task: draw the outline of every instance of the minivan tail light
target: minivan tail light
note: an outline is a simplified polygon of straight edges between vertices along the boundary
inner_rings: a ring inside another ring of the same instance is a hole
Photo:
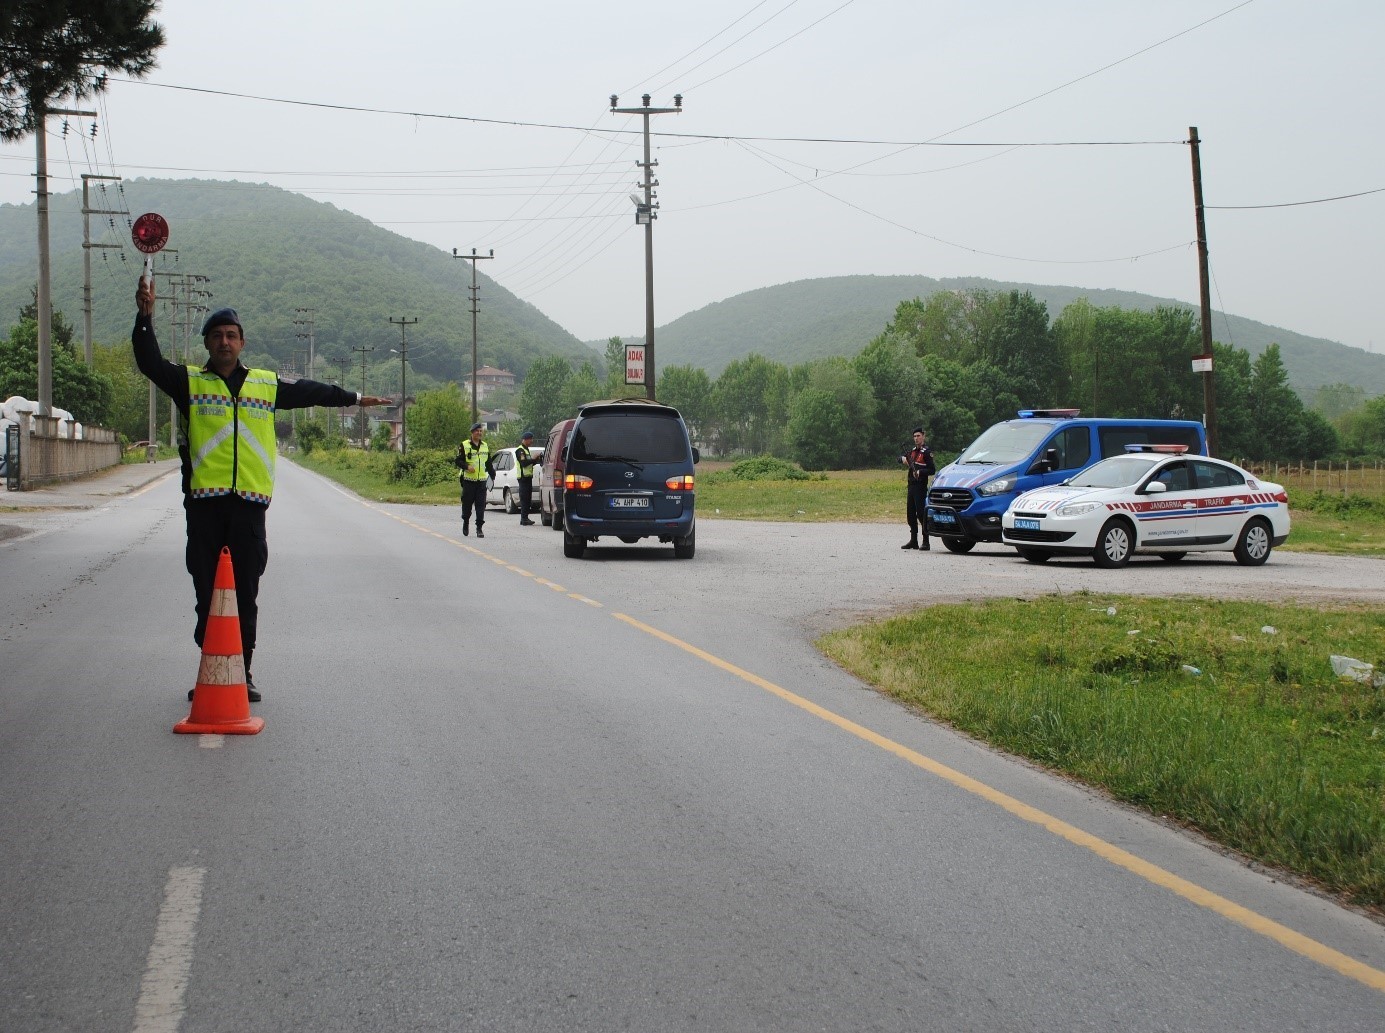
[[[690,474],[668,478],[665,483],[668,490],[675,491],[690,491],[694,490],[694,476]]]
[[[567,473],[564,477],[564,490],[585,491],[591,490],[594,482],[592,478],[581,474]]]

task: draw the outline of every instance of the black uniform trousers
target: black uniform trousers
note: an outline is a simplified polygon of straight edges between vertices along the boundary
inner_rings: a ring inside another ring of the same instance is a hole
[[[917,480],[910,479],[908,483],[907,508],[907,518],[912,540],[916,540],[921,529],[926,545],[928,532],[927,517],[927,479]]]
[[[245,666],[248,673],[256,643],[258,610],[257,599],[260,580],[267,564],[266,505],[246,500],[237,495],[223,495],[200,499],[184,499],[187,532],[186,567],[194,582],[197,620],[194,637],[200,648],[203,643],[221,550],[224,546],[230,549],[236,592],[237,607]]]
[[[484,522],[484,516],[487,499],[487,479],[473,480],[462,478],[461,483],[461,495],[462,517],[464,525],[468,524],[475,509],[477,530],[481,529]]]
[[[520,520],[527,520],[531,511],[532,493],[532,477],[528,478],[517,477],[520,502]]]

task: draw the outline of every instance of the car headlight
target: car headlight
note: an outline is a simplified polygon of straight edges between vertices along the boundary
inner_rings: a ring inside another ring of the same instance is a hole
[[[992,496],[1007,493],[1014,490],[1018,479],[1014,474],[981,485],[977,490],[981,496]]]
[[[1080,502],[1061,506],[1055,510],[1055,515],[1061,517],[1073,517],[1080,516],[1099,508],[1104,504],[1097,502]]]

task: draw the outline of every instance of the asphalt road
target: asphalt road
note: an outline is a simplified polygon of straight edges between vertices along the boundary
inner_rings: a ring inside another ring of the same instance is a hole
[[[899,709],[821,658],[810,645],[816,631],[933,600],[1088,589],[1259,598],[1385,599],[1385,563],[1285,553],[1250,571],[1225,556],[1107,571],[1065,561],[1034,568],[997,547],[966,555],[901,553],[902,527],[702,522],[696,560],[674,561],[670,547],[596,544],[582,561],[564,560],[558,534],[495,513],[484,540],[462,537],[456,509],[373,504],[286,463],[272,512],[256,671],[266,728],[259,736],[174,736],[197,670],[176,478],[84,508],[0,515],[0,699],[0,1031],[756,1030],[1385,1030],[1385,928],[1163,826]]]

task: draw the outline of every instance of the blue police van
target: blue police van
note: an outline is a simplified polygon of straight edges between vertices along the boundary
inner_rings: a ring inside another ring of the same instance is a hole
[[[1017,419],[1004,421],[987,429],[952,462],[937,473],[928,494],[928,533],[940,537],[945,547],[958,554],[970,551],[979,542],[1001,542],[1001,517],[1013,500],[1025,491],[1063,481],[1104,458],[1123,454],[1129,444],[1172,444],[1185,446],[1190,454],[1208,455],[1205,430],[1198,421],[1082,418],[1078,409],[1036,409],[1018,411]]]

